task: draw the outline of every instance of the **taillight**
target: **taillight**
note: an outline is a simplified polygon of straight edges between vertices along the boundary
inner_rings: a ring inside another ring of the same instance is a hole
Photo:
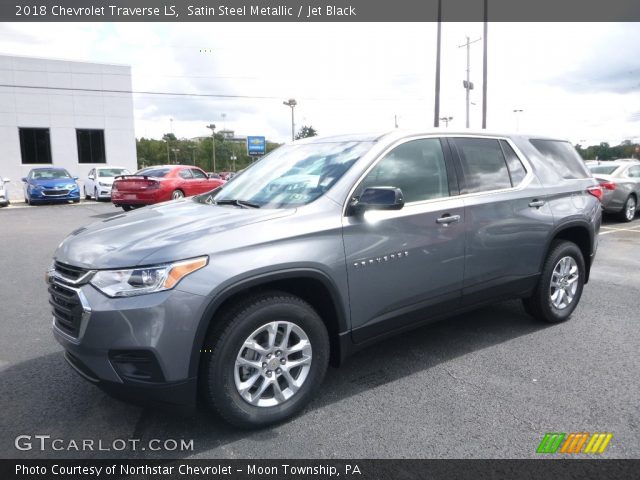
[[[603,189],[608,190],[615,190],[616,188],[616,184],[613,182],[600,182],[600,185]]]
[[[602,200],[603,194],[603,187],[600,185],[596,186],[592,186],[587,188],[587,192],[594,196],[600,201]]]
[[[157,189],[160,187],[160,183],[158,181],[152,180],[147,180],[147,189]]]

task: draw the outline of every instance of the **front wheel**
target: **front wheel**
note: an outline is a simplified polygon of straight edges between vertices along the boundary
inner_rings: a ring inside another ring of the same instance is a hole
[[[124,211],[127,212],[133,209],[133,206],[129,205],[123,205],[121,206]]]
[[[174,190],[171,195],[171,199],[174,200],[176,200],[184,197],[184,193],[180,190]]]
[[[627,199],[625,203],[622,211],[620,217],[622,221],[627,222],[631,222],[635,218],[637,207],[637,203],[635,197],[631,194]]]
[[[283,421],[300,411],[313,397],[320,386],[327,368],[329,356],[329,339],[325,325],[312,307],[300,298],[282,292],[272,292],[248,298],[228,311],[217,328],[209,334],[202,349],[200,385],[205,401],[225,419],[236,426],[247,428],[261,427]]]
[[[580,300],[586,275],[585,262],[580,248],[574,243],[567,241],[558,241],[553,243],[544,265],[534,293],[531,297],[522,300],[526,311],[537,319],[551,323],[557,323],[567,320],[575,309]]]

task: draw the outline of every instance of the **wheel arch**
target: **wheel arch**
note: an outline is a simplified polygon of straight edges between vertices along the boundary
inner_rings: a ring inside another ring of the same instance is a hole
[[[193,378],[197,377],[200,363],[200,352],[208,332],[215,326],[215,317],[221,312],[230,307],[243,297],[267,290],[278,290],[298,296],[309,304],[318,312],[329,332],[331,354],[330,361],[331,365],[338,365],[346,354],[343,334],[349,330],[348,323],[348,317],[343,306],[342,296],[333,281],[324,273],[318,270],[305,268],[285,270],[257,276],[242,280],[227,287],[214,297],[206,308],[197,329],[192,348],[189,369],[189,377]]]
[[[585,284],[588,282],[590,274],[593,247],[594,243],[594,235],[589,223],[585,221],[573,221],[563,224],[557,227],[550,236],[546,246],[545,252],[540,265],[540,272],[553,243],[558,240],[567,240],[577,245],[580,249],[584,258],[586,274],[585,279]]]

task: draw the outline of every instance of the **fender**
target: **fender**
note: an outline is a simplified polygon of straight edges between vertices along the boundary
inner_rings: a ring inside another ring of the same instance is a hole
[[[576,219],[572,220],[569,220],[556,225],[547,238],[545,248],[545,253],[540,262],[538,271],[541,272],[552,242],[557,235],[563,231],[573,227],[580,227],[585,229],[589,236],[589,255],[585,258],[586,274],[585,283],[588,282],[594,245],[594,233],[592,230],[591,225],[586,219]]]
[[[338,334],[340,338],[349,336],[343,334],[349,331],[348,316],[344,310],[342,296],[332,279],[322,271],[310,268],[295,268],[275,271],[246,278],[226,287],[213,298],[206,308],[197,329],[192,348],[189,369],[189,378],[197,378],[200,359],[199,351],[204,341],[207,332],[215,313],[226,300],[235,294],[248,288],[260,286],[274,281],[298,278],[307,278],[321,281],[329,292],[337,312]],[[344,348],[341,342],[340,349]]]

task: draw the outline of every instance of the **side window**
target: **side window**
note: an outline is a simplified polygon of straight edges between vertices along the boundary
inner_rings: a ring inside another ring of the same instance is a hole
[[[358,194],[368,187],[390,186],[400,188],[407,203],[432,199],[449,196],[448,180],[443,152],[439,139],[422,139],[408,142],[398,146],[386,155],[367,175],[358,189]]]
[[[183,169],[178,172],[178,174],[179,176],[184,179],[191,179],[192,177],[191,170],[189,169]]]
[[[640,178],[640,166],[634,166],[630,168],[627,175],[628,175],[628,177],[636,178]]]
[[[191,172],[194,178],[199,179],[205,179],[207,178],[205,174],[200,170],[196,169],[191,169]]]
[[[553,164],[554,168],[564,179],[578,179],[591,177],[582,159],[575,149],[570,143],[563,141],[531,139],[530,143]]]
[[[472,193],[510,188],[511,182],[505,159],[498,140],[481,138],[455,138],[455,145],[460,157],[464,179],[464,193]]]
[[[511,178],[512,186],[516,186],[520,184],[526,175],[526,171],[518,156],[509,144],[505,141],[501,139],[500,144],[501,144]]]

